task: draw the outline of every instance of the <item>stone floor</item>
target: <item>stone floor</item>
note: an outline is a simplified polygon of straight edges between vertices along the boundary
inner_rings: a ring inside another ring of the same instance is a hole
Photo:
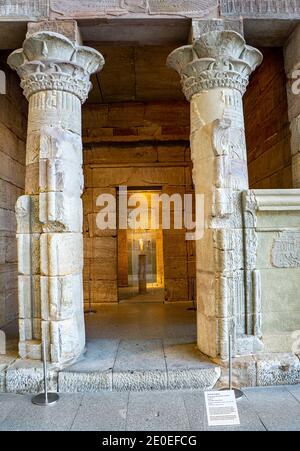
[[[157,390],[191,388],[212,388],[220,376],[220,371],[218,367],[210,363],[196,348],[196,313],[190,309],[191,303],[165,304],[147,303],[122,303],[114,305],[101,305],[97,307],[97,314],[86,316],[87,351],[81,359],[66,370],[59,373],[58,385],[61,392],[79,391],[98,391],[103,389],[128,390]]]
[[[191,337],[196,341],[196,312],[191,309],[192,303],[188,302],[168,303],[167,304],[142,302],[130,303],[124,301],[117,304],[101,304],[96,307],[97,313],[94,315],[86,315],[86,331],[87,341],[93,338],[114,339],[138,339],[142,340],[149,339],[159,339]]]
[[[245,395],[238,403],[241,425],[233,427],[208,427],[206,417],[203,391],[189,391],[140,392],[107,392],[88,394],[62,394],[58,403],[50,407],[39,407],[31,404],[31,395],[0,394],[0,431],[11,430],[15,431],[30,430],[59,430],[136,431],[140,430],[149,431],[183,431],[226,430],[275,431],[279,430],[290,431],[300,431],[300,385],[282,387],[252,388],[244,390]]]
[[[123,287],[119,287],[118,292],[118,298],[120,302],[131,303],[164,303],[164,288],[154,286],[150,287],[147,283],[147,293],[144,294],[140,294],[137,287],[133,286]]]
[[[196,314],[190,303],[163,304],[146,302],[128,303],[124,302],[119,304],[97,305],[95,314],[86,314],[86,334],[87,338],[86,351],[76,363],[61,371],[54,366],[49,366],[50,384],[54,390],[61,392],[99,392],[103,390],[134,391],[180,389],[208,389],[214,387],[220,376],[220,368],[211,362],[196,349]],[[15,324],[6,329],[9,345],[8,357],[0,357],[0,377],[2,363],[2,391],[15,392],[35,392],[41,390],[42,376],[42,369],[40,364],[34,361],[16,360],[17,328]]]
[[[66,392],[96,392],[104,389],[121,391],[132,390],[132,391],[178,389],[187,388],[213,388],[220,376],[220,368],[213,364],[198,351],[192,338],[185,337],[180,339],[176,338],[134,340],[122,339],[90,339],[87,344],[87,353],[73,365],[58,373],[58,383],[59,391]]]

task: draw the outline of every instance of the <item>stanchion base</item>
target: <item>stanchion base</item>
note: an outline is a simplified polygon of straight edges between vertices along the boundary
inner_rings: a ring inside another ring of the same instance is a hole
[[[59,399],[59,395],[56,393],[48,393],[48,399],[47,403],[46,400],[45,393],[40,393],[32,398],[32,400],[31,400],[33,404],[41,406],[46,406],[56,404]]]
[[[232,390],[233,390],[235,394],[235,398],[238,399],[239,399],[244,396],[244,394],[241,390],[236,388],[232,388]],[[220,391],[229,390],[229,388],[221,388]]]
[[[90,314],[88,315],[92,314],[96,314],[98,312],[95,310],[88,310],[83,312],[85,313],[83,314]]]

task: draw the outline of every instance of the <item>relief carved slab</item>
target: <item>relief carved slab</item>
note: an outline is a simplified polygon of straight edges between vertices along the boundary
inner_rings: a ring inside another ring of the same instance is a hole
[[[50,3],[51,16],[54,17],[62,16],[71,18],[84,17],[95,17],[120,15],[132,13],[137,13],[151,15],[158,15],[162,14],[173,15],[194,16],[198,18],[206,16],[216,9],[218,4],[218,0],[83,0],[65,1],[51,0]]]
[[[287,231],[279,233],[279,237],[274,240],[271,255],[271,261],[272,265],[278,268],[293,268],[300,267],[300,232]]]
[[[220,4],[221,8],[221,14],[225,16],[235,16],[258,17],[277,17],[281,18],[290,17],[294,19],[300,16],[300,5],[298,0],[287,0],[283,1],[265,0],[221,0]]]
[[[20,19],[20,18],[24,19],[47,18],[49,14],[49,0],[19,0],[15,1],[11,0],[0,0],[0,19],[7,20],[7,18],[11,19],[13,18]]]

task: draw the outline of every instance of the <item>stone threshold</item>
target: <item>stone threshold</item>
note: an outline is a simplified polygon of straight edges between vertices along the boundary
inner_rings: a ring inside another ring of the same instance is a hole
[[[49,365],[49,390],[70,393],[79,392],[83,393],[107,391],[145,391],[191,389],[212,389],[216,384],[221,374],[220,367],[210,361],[197,350],[195,343],[184,338],[180,339],[119,340],[109,339],[96,339],[88,341],[86,352],[77,362],[64,369],[57,368],[53,365]],[[28,393],[36,393],[42,391],[43,383],[42,363],[36,361],[19,359],[5,368],[0,369],[0,391],[5,392]]]
[[[194,389],[218,389],[228,385],[228,369],[227,362],[217,359],[212,361],[198,351],[195,342],[186,337],[181,339],[149,339],[142,340],[92,339],[88,341],[85,354],[75,363],[63,369],[58,368],[54,365],[49,365],[49,390],[70,393],[79,392],[83,393],[107,391],[148,391]],[[300,358],[294,354],[278,353],[262,353],[257,355],[241,356],[233,359],[233,385],[241,388],[246,387],[300,384]],[[15,351],[10,351],[8,356],[0,356],[0,392],[15,393],[37,393],[43,391],[43,378],[42,363],[32,360],[26,360],[18,359]]]

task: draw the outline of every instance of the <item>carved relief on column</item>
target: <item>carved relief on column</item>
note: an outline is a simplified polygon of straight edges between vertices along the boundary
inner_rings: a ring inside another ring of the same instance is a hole
[[[191,44],[175,50],[168,56],[167,65],[179,73],[184,94],[191,103],[191,144],[195,192],[205,196],[205,227],[204,237],[196,243],[197,255],[198,345],[202,352],[214,357],[220,355],[225,358],[227,354],[228,335],[229,331],[235,338],[246,333],[246,284],[244,247],[245,247],[244,229],[241,205],[241,192],[248,189],[247,154],[245,136],[242,97],[248,84],[250,74],[262,61],[262,56],[259,51],[247,45],[243,37],[234,31],[212,31],[202,35]]]
[[[42,358],[39,343],[41,339],[46,339],[49,361],[63,364],[76,358],[83,351],[85,343],[83,307],[82,277],[83,261],[82,228],[82,205],[81,196],[83,187],[81,126],[81,105],[86,99],[91,86],[90,75],[103,67],[104,61],[102,55],[95,50],[87,47],[75,45],[62,35],[51,32],[38,32],[28,37],[23,44],[23,48],[15,51],[8,58],[9,65],[18,72],[25,95],[29,102],[28,129],[26,153],[26,177],[25,196],[19,198],[16,209],[18,226],[19,260],[20,357]]]

